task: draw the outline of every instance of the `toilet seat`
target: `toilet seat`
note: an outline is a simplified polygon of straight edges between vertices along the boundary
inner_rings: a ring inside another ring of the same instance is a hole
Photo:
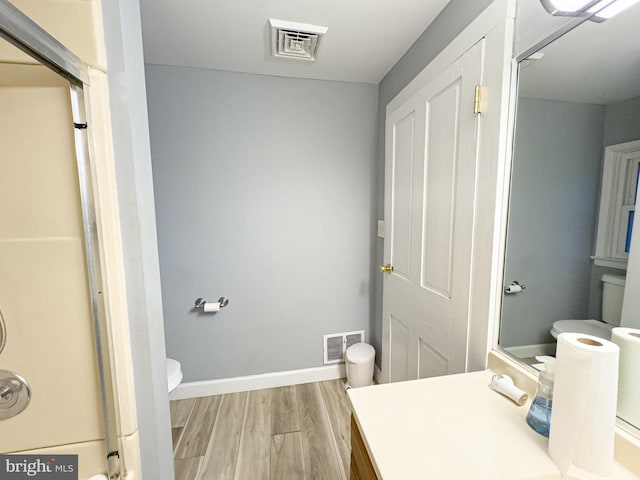
[[[166,358],[167,371],[168,393],[172,391],[179,385],[182,380],[183,376],[180,363],[174,359]]]
[[[569,332],[570,333],[579,333],[586,334],[609,340],[611,337],[611,331],[615,326],[593,319],[588,320],[561,320],[554,322],[551,332],[552,335],[555,339],[561,333]]]

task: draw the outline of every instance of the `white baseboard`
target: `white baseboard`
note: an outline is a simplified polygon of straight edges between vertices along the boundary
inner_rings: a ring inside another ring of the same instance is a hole
[[[546,344],[541,344],[527,345],[511,347],[504,348],[505,351],[518,358],[525,358],[543,355],[555,355],[556,343],[548,343]]]
[[[327,366],[305,369],[246,376],[241,377],[182,383],[174,391],[169,394],[169,400],[175,400],[255,390],[322,381],[344,378],[346,377],[346,368],[344,364],[336,364]]]

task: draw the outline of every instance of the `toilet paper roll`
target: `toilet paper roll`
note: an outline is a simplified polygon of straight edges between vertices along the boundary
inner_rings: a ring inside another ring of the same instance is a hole
[[[221,307],[219,302],[206,302],[203,307],[203,311],[206,313],[218,312],[219,311]]]
[[[619,347],[612,342],[593,336],[575,333],[563,333],[558,336],[555,379],[548,450],[550,455],[563,474],[567,472],[572,463],[589,472],[604,476],[610,474],[613,464],[616,413]]]
[[[618,395],[617,411],[618,415],[626,421],[640,428],[640,383],[637,376],[638,365],[640,367],[640,329],[617,327],[612,330],[612,341],[620,347]]]
[[[505,293],[518,293],[522,292],[522,286],[517,284],[511,284],[505,288]]]

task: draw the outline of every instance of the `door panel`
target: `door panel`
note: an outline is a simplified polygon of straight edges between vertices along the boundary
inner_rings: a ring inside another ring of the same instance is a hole
[[[483,42],[480,42],[394,111],[387,113],[386,138],[385,220],[388,229],[385,244],[385,263],[391,262],[395,269],[384,277],[382,374],[389,381],[462,372],[466,370],[472,234],[474,223],[478,117],[473,111],[475,85],[480,84]],[[397,351],[402,348],[407,349],[404,356]],[[397,319],[402,319],[402,329]]]
[[[394,220],[392,234],[390,238],[393,243],[393,256],[392,261],[397,275],[406,278],[410,278],[411,238],[411,230],[412,226],[411,217],[412,171],[414,150],[413,146],[415,135],[415,111],[411,111],[394,126],[394,143],[393,158],[394,166],[393,213]]]
[[[461,81],[458,77],[456,80],[427,100],[427,136],[430,140],[427,145],[425,163],[427,167],[425,174],[426,181],[424,199],[424,219],[422,227],[422,287],[449,298],[451,297],[451,288],[453,245],[454,207],[455,202],[457,161],[456,150],[459,128],[457,115],[460,102]]]
[[[392,316],[390,318],[390,336],[391,340],[390,349],[390,353],[392,373],[392,377],[399,380],[407,380],[411,378],[409,372],[409,360],[412,336],[408,328],[396,318]]]
[[[419,378],[424,378],[436,376],[446,375],[449,370],[448,362],[446,358],[430,347],[429,344],[422,339],[419,339],[419,370],[418,374]]]

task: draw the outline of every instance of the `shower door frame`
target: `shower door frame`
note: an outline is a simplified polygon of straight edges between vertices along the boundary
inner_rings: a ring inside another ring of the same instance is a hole
[[[85,90],[89,85],[89,66],[77,56],[6,0],[0,0],[0,36],[70,82],[71,106],[82,212],[89,291],[97,363],[105,441],[105,463],[109,479],[121,478],[123,462],[117,386],[115,380],[111,354],[112,348],[107,316],[102,264],[101,237],[98,227],[100,213],[95,199],[96,166],[90,153],[85,102]]]

